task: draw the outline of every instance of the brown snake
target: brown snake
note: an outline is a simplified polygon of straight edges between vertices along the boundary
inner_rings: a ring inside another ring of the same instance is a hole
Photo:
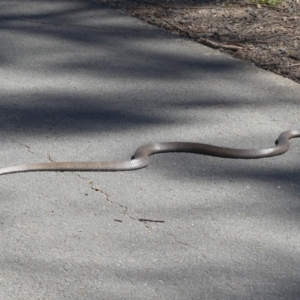
[[[255,159],[276,156],[284,153],[290,149],[290,144],[289,139],[293,138],[300,137],[300,129],[286,131],[280,134],[273,147],[262,149],[239,149],[215,146],[213,145],[199,143],[181,142],[170,142],[152,143],[141,146],[136,150],[132,159],[127,161],[113,161],[109,162],[105,161],[93,162],[61,162],[39,163],[33,163],[0,168],[0,175],[20,172],[41,171],[125,171],[139,169],[145,167],[149,164],[149,156],[157,153],[174,152],[182,152],[195,153],[226,158],[245,159]]]

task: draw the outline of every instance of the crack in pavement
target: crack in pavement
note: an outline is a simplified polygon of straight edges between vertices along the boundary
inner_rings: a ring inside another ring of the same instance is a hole
[[[123,210],[123,214],[128,216],[130,219],[143,223],[145,227],[149,230],[151,230],[147,223],[165,223],[165,221],[163,220],[159,220],[147,218],[134,217],[129,214],[128,211],[129,211],[128,207],[116,202],[112,201],[110,198],[109,194],[104,191],[100,188],[95,186],[94,185],[92,181],[84,177],[79,174],[76,174],[78,178],[88,181],[88,185],[90,189],[96,192],[98,192],[102,194],[107,202],[113,205],[117,205],[119,207]],[[19,145],[26,148],[28,152],[42,159],[42,157],[33,151],[32,151],[31,147],[25,144],[18,142]],[[51,157],[49,153],[47,151],[47,157],[50,162],[55,162]],[[117,222],[122,222],[122,220],[117,219],[113,219]]]
[[[188,247],[196,248],[198,247],[195,247],[185,242],[179,241],[176,237],[176,236],[170,233],[166,232],[166,234],[172,237],[176,243],[184,245]]]
[[[18,143],[19,145],[25,147],[29,153],[36,155],[36,156],[41,157],[39,155],[32,151],[30,147],[28,145],[20,143],[19,141]]]
[[[18,142],[17,143],[17,144],[26,148],[28,152],[40,158],[40,159],[44,159],[45,158],[40,155],[34,152],[31,148],[31,147],[25,144]],[[55,162],[55,159],[54,161],[48,152],[47,151],[46,155],[49,162]]]
[[[128,212],[129,208],[123,205],[112,201],[110,198],[109,194],[104,191],[98,187],[94,186],[92,181],[90,179],[88,182],[89,187],[96,192],[100,192],[103,196],[104,194],[105,199],[108,203],[116,205],[122,208],[123,210],[123,214],[127,215],[131,220],[142,222],[147,229],[147,230],[151,231],[151,229],[147,224],[147,222],[154,223],[165,223],[165,221],[164,220],[160,220],[145,218],[136,218],[131,216]],[[176,236],[168,232],[164,232],[168,235],[171,236],[176,243],[179,244],[189,247],[194,248],[197,248],[185,242],[178,240]],[[113,220],[117,222],[122,222],[122,220],[116,219]],[[87,179],[79,175],[77,176],[81,178],[87,180]]]
[[[77,177],[86,181],[88,181],[88,185],[91,190],[101,193],[104,197],[105,200],[110,204],[115,205],[119,207],[123,210],[123,214],[127,216],[131,219],[135,221],[142,222],[147,229],[150,230],[149,226],[145,223],[149,220],[148,219],[138,218],[136,218],[130,215],[128,207],[116,202],[112,201],[110,198],[109,194],[104,191],[100,188],[95,186],[94,185],[92,181],[84,177],[79,174],[77,174]],[[123,221],[116,218],[114,220],[117,222],[121,222]]]
[[[26,148],[28,152],[40,158],[40,159],[44,159],[44,157],[43,157],[32,150],[30,146],[27,145],[19,142],[16,143],[21,146]],[[54,162],[51,158],[49,153],[47,151],[47,157],[50,162]]]

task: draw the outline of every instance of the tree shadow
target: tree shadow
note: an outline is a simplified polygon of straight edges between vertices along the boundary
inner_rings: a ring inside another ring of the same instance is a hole
[[[0,51],[3,83],[0,101],[0,132],[10,137],[14,134],[28,136],[33,133],[42,136],[49,131],[67,134],[94,132],[100,133],[125,131],[137,128],[141,131],[151,128],[158,129],[169,126],[195,122],[200,120],[187,120],[184,112],[187,108],[203,110],[221,106],[227,110],[249,108],[253,107],[253,102],[248,94],[237,95],[234,90],[238,84],[234,82],[232,73],[243,74],[245,65],[209,51],[209,55],[182,50],[186,44],[180,40],[174,44],[175,37],[134,20],[124,22],[125,17],[113,12],[107,12],[104,8],[87,1],[68,2],[72,8],[68,7],[58,10],[52,8],[53,1],[35,1],[35,4],[47,4],[48,8],[41,11],[29,13],[30,8],[19,13],[1,14],[0,27],[8,34],[4,36],[6,41]],[[214,261],[190,264],[186,260],[179,270],[160,264],[155,271],[142,263],[139,270],[134,269],[116,270],[98,263],[71,263],[71,272],[64,272],[52,256],[53,262],[13,257],[2,262],[1,268],[23,268],[24,276],[45,274],[44,281],[59,283],[65,275],[70,282],[77,282],[83,278],[86,282],[95,282],[93,288],[98,289],[99,270],[108,273],[110,279],[119,278],[121,288],[132,282],[148,283],[154,288],[158,280],[165,280],[167,289],[178,287],[185,299],[199,298],[197,287],[200,281],[203,289],[214,280],[213,287],[217,290],[215,296],[235,297],[234,286],[227,295],[222,288],[234,281],[223,279],[240,273],[241,281],[237,284],[239,289],[246,284],[249,289],[244,297],[266,296],[262,290],[272,290],[276,284],[274,297],[292,298],[299,296],[299,277],[287,276],[282,280],[274,274],[275,270],[259,268],[259,277],[248,260],[240,268],[239,261],[232,263]],[[257,164],[253,166],[246,162],[242,168],[235,163],[231,167],[227,161],[218,159],[218,170],[209,169],[210,159],[204,167],[208,170],[203,173],[203,163],[190,154],[179,159],[176,167],[167,172],[168,178],[179,181],[190,181],[211,180],[212,173],[216,181],[229,180],[257,181],[272,185],[278,183],[291,186],[284,196],[296,199],[300,191],[299,180],[300,174],[298,169],[280,169],[271,165],[263,167]],[[294,105],[296,100],[289,92],[289,86],[275,87],[273,82],[266,82],[270,87],[281,95],[276,102],[266,97],[258,103],[260,109],[285,101],[286,105]],[[207,82],[211,79],[222,80],[225,75],[233,91],[229,94],[211,94]],[[160,161],[156,171],[168,169],[174,160],[174,156],[164,155],[163,159],[153,158],[152,163]],[[75,300],[82,291],[76,289],[82,282],[77,285],[73,284],[63,286]],[[293,199],[289,203],[293,209],[289,214],[295,218],[299,212],[298,204]],[[157,242],[160,253],[168,253],[171,246]],[[187,212],[183,204],[176,208],[179,215],[186,219]],[[263,287],[259,285],[259,280],[268,277],[275,280]],[[142,242],[138,248],[150,254],[156,249],[144,249]],[[211,122],[208,116],[201,119],[201,125]],[[96,295],[90,290],[83,295],[91,298]],[[272,252],[268,262],[279,258]],[[280,253],[282,261],[290,258],[284,253]],[[185,282],[190,282],[191,290],[185,289]],[[174,89],[174,82],[185,87]],[[195,250],[195,257],[202,251],[200,247]],[[118,250],[129,253],[133,248]],[[221,211],[222,207],[213,207],[214,211]],[[252,279],[257,284],[250,287]],[[177,255],[177,247],[171,254]],[[260,286],[259,291],[252,290]],[[256,84],[261,84],[258,77]],[[258,88],[257,95],[262,92]]]

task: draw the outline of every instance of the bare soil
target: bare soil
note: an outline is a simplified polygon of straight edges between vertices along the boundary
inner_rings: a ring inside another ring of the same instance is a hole
[[[252,63],[257,66],[289,78],[300,84],[300,5],[299,0],[285,0],[277,6],[269,6],[250,3],[246,0],[237,1],[231,0],[223,1],[219,0],[207,2],[194,0],[151,0],[147,1],[139,0],[132,1],[128,0],[94,0],[95,2],[107,4],[111,7],[116,8],[156,26],[163,28],[181,36],[184,36],[213,48],[217,48],[235,57]]]

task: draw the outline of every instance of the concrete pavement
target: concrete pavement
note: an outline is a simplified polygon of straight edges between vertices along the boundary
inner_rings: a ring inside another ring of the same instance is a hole
[[[165,154],[153,156],[149,167],[134,172],[94,173],[71,172],[29,173],[1,176],[0,209],[0,299],[266,299],[300,299],[300,235],[299,214],[300,192],[299,139],[294,139],[291,150],[283,156],[260,160],[232,160],[188,154]],[[130,17],[87,0],[65,1],[38,0],[1,1],[0,99],[1,167],[28,162],[78,160],[109,160],[130,158],[136,148],[145,143],[155,141],[193,141],[242,148],[258,148],[271,146],[282,131],[299,127],[300,111],[300,87],[296,83],[232,58],[217,51],[175,36]]]

